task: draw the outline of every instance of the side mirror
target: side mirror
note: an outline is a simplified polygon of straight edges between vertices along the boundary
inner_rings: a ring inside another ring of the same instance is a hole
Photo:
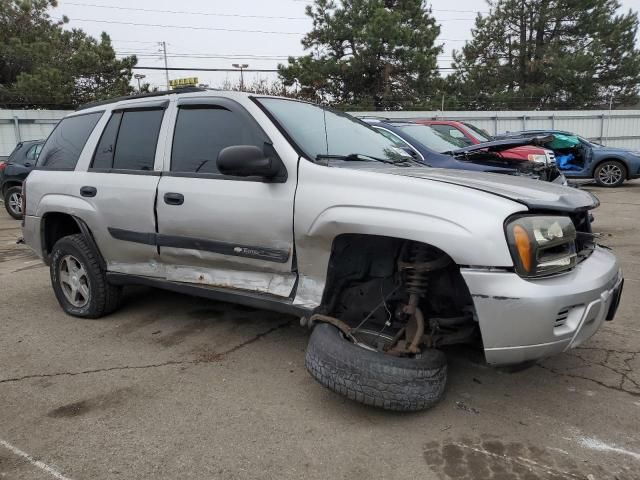
[[[267,157],[261,149],[253,145],[237,145],[227,147],[221,150],[218,155],[217,162],[218,169],[222,174],[242,177],[257,176],[268,178],[272,178],[278,174],[280,170],[280,163],[277,158]]]

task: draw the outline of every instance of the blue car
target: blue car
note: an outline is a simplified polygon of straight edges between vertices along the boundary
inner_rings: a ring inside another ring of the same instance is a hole
[[[625,180],[640,178],[640,152],[627,149],[608,147],[594,142],[569,132],[557,130],[527,130],[525,131],[511,132],[495,137],[504,139],[524,137],[534,135],[558,135],[575,137],[579,142],[578,146],[559,149],[554,148],[556,159],[561,160],[567,158],[568,162],[558,162],[559,167],[566,177],[581,179],[594,179],[598,185],[605,187],[616,187],[622,185]]]
[[[566,179],[556,167],[552,152],[548,151],[549,155],[535,161],[504,158],[500,152],[526,145],[539,145],[539,141],[547,141],[550,137],[538,138],[534,136],[498,140],[470,146],[453,137],[441,133],[429,126],[407,121],[372,118],[365,117],[361,119],[409,153],[418,161],[432,167],[438,168],[455,169],[529,176],[533,178],[566,185]]]

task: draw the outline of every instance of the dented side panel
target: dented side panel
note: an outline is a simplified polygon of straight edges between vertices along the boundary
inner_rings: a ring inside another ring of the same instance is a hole
[[[294,304],[312,308],[319,305],[322,298],[333,241],[339,235],[348,233],[387,236],[427,243],[444,251],[459,265],[512,266],[512,261],[504,236],[503,219],[516,212],[526,210],[523,205],[491,194],[458,186],[397,175],[389,175],[384,171],[326,167],[302,160],[299,169],[300,180],[296,198],[295,232],[300,278]]]

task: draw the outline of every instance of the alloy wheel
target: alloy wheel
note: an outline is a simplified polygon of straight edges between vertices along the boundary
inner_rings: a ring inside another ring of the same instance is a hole
[[[598,178],[602,184],[607,185],[614,185],[619,183],[623,176],[623,172],[619,166],[614,164],[607,164],[601,167],[598,174]]]
[[[21,193],[15,192],[10,195],[8,200],[10,209],[15,215],[21,216],[23,212],[22,211],[22,197]]]
[[[70,304],[77,308],[81,308],[88,304],[90,297],[90,291],[88,275],[84,267],[78,259],[71,255],[66,255],[61,260],[59,266],[59,280],[61,289],[65,297]]]

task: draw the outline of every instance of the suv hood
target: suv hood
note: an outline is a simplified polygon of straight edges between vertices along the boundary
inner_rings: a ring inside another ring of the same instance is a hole
[[[582,211],[596,208],[599,204],[598,198],[586,191],[575,188],[566,187],[553,183],[534,180],[517,176],[458,170],[437,169],[425,167],[391,167],[387,169],[380,169],[381,173],[387,173],[453,184],[478,190],[506,198],[523,204],[533,210],[544,210],[568,212]]]
[[[445,153],[457,155],[483,150],[494,152],[498,152],[522,146],[532,145],[541,147],[545,144],[553,140],[553,136],[549,135],[545,136],[531,136],[519,138],[496,140],[477,144],[453,150]]]

